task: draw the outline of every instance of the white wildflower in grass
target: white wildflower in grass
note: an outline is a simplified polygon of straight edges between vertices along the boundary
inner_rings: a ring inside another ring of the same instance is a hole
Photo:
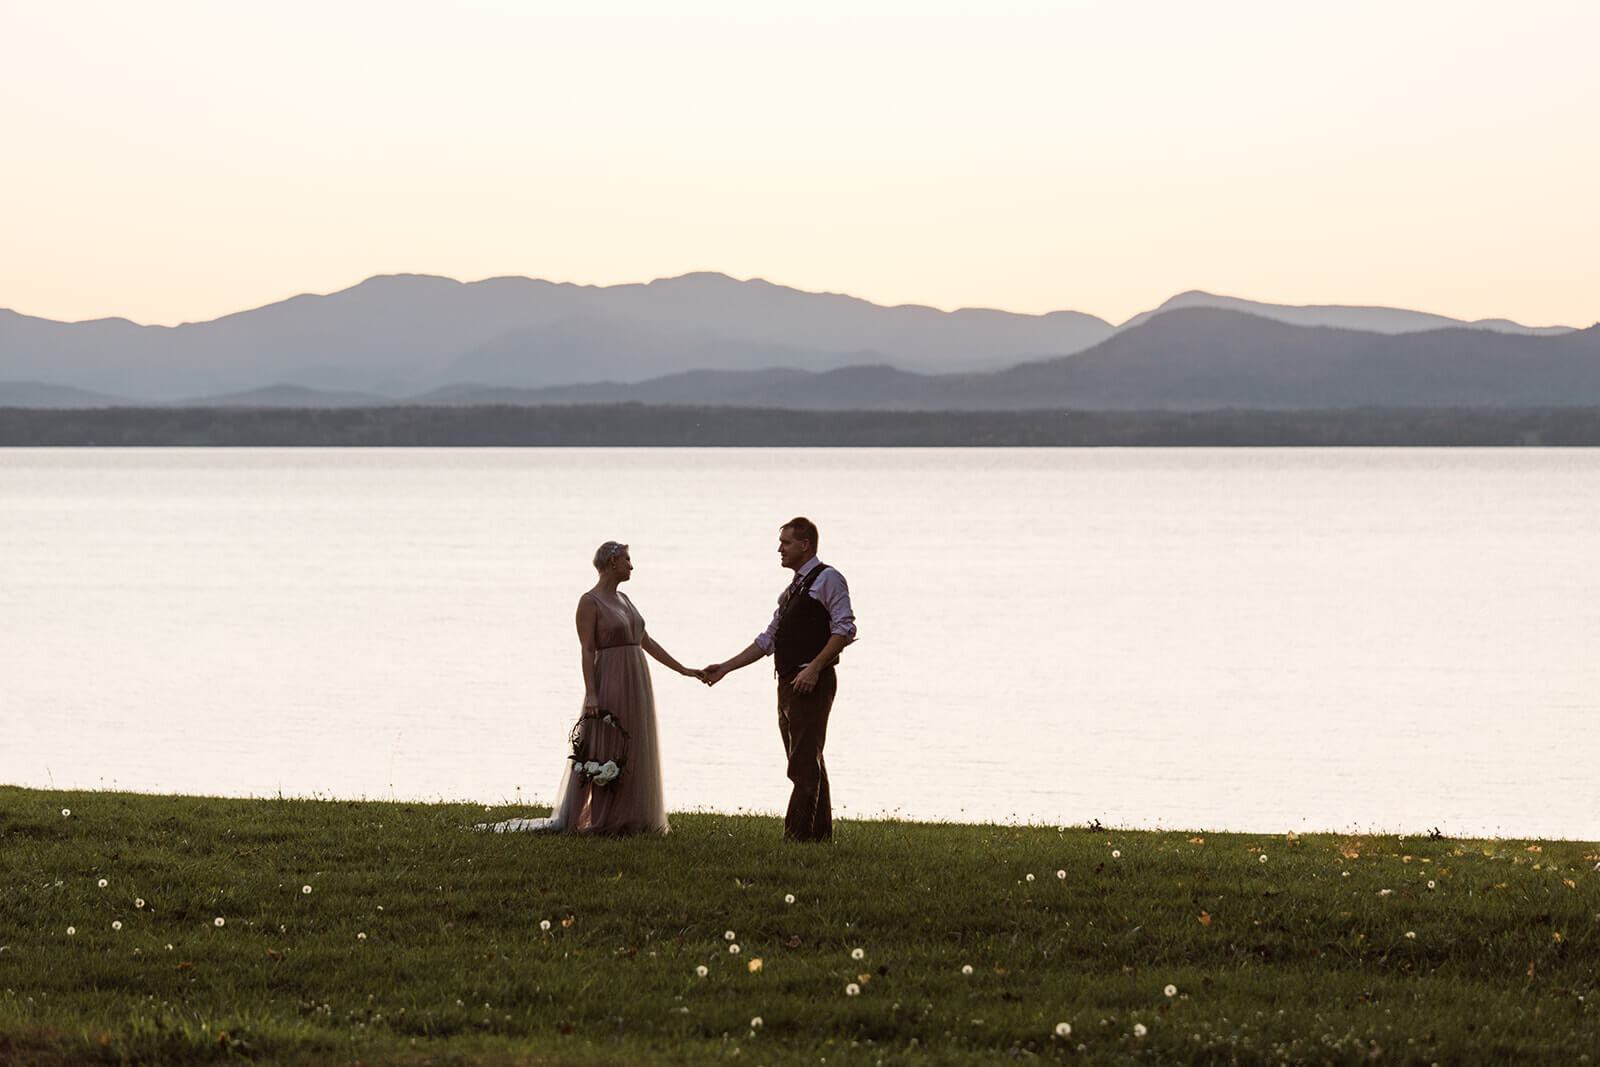
[[[1072,1029],[1070,1024],[1066,1022],[1061,1022],[1056,1025],[1054,1032],[1057,1037],[1065,1038],[1070,1036]]]
[[[76,930],[74,926],[69,926],[65,929],[68,936],[75,936]]]
[[[751,1019],[750,1024],[751,1029],[760,1029],[763,1025],[763,1020],[761,1016],[756,1016]]]
[[[785,895],[784,899],[786,904],[793,904],[796,902],[796,898],[794,894],[790,893]]]
[[[725,941],[733,942],[736,938],[736,934],[732,929],[725,931],[724,936]]]
[[[551,922],[547,919],[543,919],[539,924],[541,931],[549,931],[551,928]]]
[[[740,946],[736,943],[731,943],[728,947],[729,954],[737,955],[741,952]]]
[[[1417,936],[1414,931],[1407,931],[1404,936],[1408,939],[1415,940]]]
[[[1066,877],[1066,873],[1064,869],[1061,869],[1056,872],[1056,877],[1060,880],[1064,880]]]
[[[709,971],[707,966],[703,965],[699,965],[696,969],[697,976],[703,978],[707,977]]]
[[[1032,882],[1035,880],[1035,876],[1031,873],[1026,874],[1026,882]]]
[[[1169,998],[1175,997],[1179,991],[1174,984],[1167,984],[1164,989],[1164,994]]]
[[[214,926],[220,928],[225,925],[225,919],[219,915],[213,921]]]
[[[97,886],[102,889],[107,888],[108,884],[108,879],[102,878],[97,881]]]
[[[143,909],[145,906],[145,901],[141,898],[136,898],[134,902],[134,906],[138,909]]]
[[[967,964],[962,966],[961,973],[964,975],[971,975],[973,972],[973,967],[969,964]]]
[[[112,922],[111,927],[114,931],[120,931],[123,925],[121,921],[117,920]]]
[[[303,885],[301,890],[302,894],[307,895],[311,894],[313,890],[311,885],[307,884]]]
[[[1113,859],[1121,859],[1121,853],[1119,849],[1114,849],[1111,854]]]
[[[1148,1032],[1147,1027],[1141,1023],[1136,1023],[1133,1028],[1132,1032],[1134,1037],[1143,1038]]]
[[[367,936],[365,932],[357,932],[357,939],[363,941],[367,939]]]
[[[865,954],[863,949],[858,947],[851,951],[851,958],[855,960],[859,960],[863,959]]]
[[[1259,855],[1259,862],[1263,864],[1268,863],[1268,856],[1264,853]]]
[[[1436,882],[1433,880],[1429,880],[1427,883],[1427,888],[1430,890],[1434,890],[1436,887]]]
[[[165,951],[174,951],[174,946],[170,943],[165,945]]]
[[[860,986],[856,983],[853,982],[846,985],[845,992],[847,996],[857,996],[860,992]]]
[[[63,817],[71,817],[71,810],[68,808],[64,808],[60,810]]]

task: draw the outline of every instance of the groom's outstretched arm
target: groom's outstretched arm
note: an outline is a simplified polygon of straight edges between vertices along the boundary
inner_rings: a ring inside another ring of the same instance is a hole
[[[733,657],[721,663],[709,665],[703,672],[702,679],[708,685],[713,685],[726,674],[762,659],[768,653],[757,643],[753,642]]]

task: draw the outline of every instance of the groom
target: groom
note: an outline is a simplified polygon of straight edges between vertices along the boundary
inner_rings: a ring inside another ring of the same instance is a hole
[[[831,803],[823,753],[827,723],[837,686],[834,664],[843,648],[855,639],[856,629],[846,581],[838,571],[817,559],[818,530],[810,520],[798,516],[780,528],[778,548],[782,565],[794,572],[794,579],[780,598],[769,627],[748,646],[729,660],[706,668],[701,679],[712,686],[724,675],[772,654],[775,658],[779,726],[788,761],[787,775],[794,785],[785,818],[785,837],[799,841],[831,841]]]

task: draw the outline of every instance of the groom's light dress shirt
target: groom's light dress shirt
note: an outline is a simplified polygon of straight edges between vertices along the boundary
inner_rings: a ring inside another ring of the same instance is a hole
[[[820,602],[827,610],[830,618],[830,632],[844,637],[847,645],[856,639],[856,626],[846,581],[836,568],[828,567],[811,585],[807,595]],[[767,629],[755,639],[755,643],[765,655],[772,655],[783,603],[782,597]],[[821,564],[819,558],[813,556],[794,573],[797,581],[804,578]]]

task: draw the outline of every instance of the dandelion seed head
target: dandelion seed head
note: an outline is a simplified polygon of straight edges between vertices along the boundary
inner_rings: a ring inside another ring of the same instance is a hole
[[[786,904],[793,904],[796,902],[796,898],[794,894],[791,893],[786,895],[784,899]]]
[[[750,1024],[751,1029],[760,1029],[763,1025],[763,1020],[761,1016],[756,1016],[751,1019]]]
[[[1429,880],[1427,883],[1427,889],[1432,890],[1436,888],[1436,882],[1433,880]]]
[[[1035,876],[1031,873],[1028,873],[1025,880],[1028,882],[1032,882],[1035,880]]]
[[[1176,997],[1178,990],[1175,984],[1169,984],[1165,986],[1163,993],[1169,998]]]
[[[66,928],[66,932],[69,937],[76,935],[76,930],[74,926],[69,926]]]
[[[962,966],[961,973],[964,975],[971,975],[973,972],[973,967],[969,964],[967,964]]]
[[[68,808],[64,808],[60,810],[63,817],[71,817],[71,810]]]
[[[859,960],[863,959],[865,954],[862,948],[857,947],[851,951],[851,958],[855,960]]]
[[[1259,855],[1259,862],[1263,864],[1268,863],[1268,856],[1264,853]]]
[[[1119,849],[1114,849],[1111,854],[1113,859],[1118,859],[1121,857],[1121,853]]]
[[[856,983],[853,982],[846,985],[845,992],[847,996],[857,996],[860,992],[860,986]]]
[[[539,924],[541,931],[549,931],[551,928],[551,922],[547,919],[543,919]]]
[[[119,920],[112,921],[111,928],[115,931],[121,931],[123,923]]]
[[[737,943],[733,943],[728,946],[729,953],[735,955],[739,954],[741,950],[739,945]]]
[[[1135,1037],[1142,1038],[1148,1033],[1147,1027],[1142,1023],[1136,1023],[1133,1028],[1132,1032]]]
[[[1056,1036],[1065,1038],[1071,1035],[1072,1029],[1070,1024],[1066,1022],[1057,1023],[1054,1031]]]
[[[313,891],[312,886],[308,884],[302,886],[301,892],[305,895],[310,895]]]
[[[1417,935],[1416,935],[1415,931],[1406,931],[1404,936],[1410,940],[1415,940]]]
[[[134,902],[134,906],[138,909],[143,909],[145,906],[145,901],[141,898],[136,898]]]
[[[734,941],[736,938],[736,934],[732,929],[725,931],[724,936],[725,941]]]
[[[103,889],[107,887],[109,883],[106,878],[100,878],[97,882],[97,886]]]
[[[225,925],[225,919],[219,915],[213,921],[214,926],[220,928]]]
[[[703,978],[707,977],[709,971],[707,966],[703,965],[699,965],[696,969],[697,976]]]
[[[1064,880],[1066,877],[1066,873],[1064,869],[1059,869],[1056,873],[1056,877],[1060,880]]]

